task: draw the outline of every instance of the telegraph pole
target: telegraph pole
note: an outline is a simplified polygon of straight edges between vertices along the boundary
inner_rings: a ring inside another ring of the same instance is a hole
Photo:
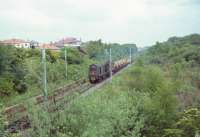
[[[65,76],[67,80],[67,50],[65,46]]]
[[[110,53],[109,51],[110,57],[110,78],[112,82],[112,61],[111,48],[110,49]]]
[[[47,79],[46,66],[46,50],[44,49],[42,49],[42,56],[43,70],[43,82],[44,90],[43,88],[44,96],[45,101],[47,101],[48,97],[47,99],[48,94],[47,89]]]
[[[130,53],[130,64],[132,61],[132,49],[131,48],[129,49]]]

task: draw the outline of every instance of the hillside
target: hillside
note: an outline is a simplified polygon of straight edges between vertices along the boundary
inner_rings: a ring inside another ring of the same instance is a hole
[[[193,137],[198,135],[200,130],[199,124],[200,122],[200,97],[199,82],[200,78],[199,71],[200,73],[199,62],[200,58],[199,55],[200,43],[199,45],[200,35],[196,34],[178,38],[174,37],[165,42],[157,43],[151,47],[141,55],[137,59],[136,63],[126,72],[115,79],[114,79],[112,83],[99,90],[92,95],[76,102],[67,112],[71,113],[71,110],[82,110],[76,115],[68,119],[75,119],[79,116],[80,120],[73,123],[74,129],[79,129],[78,132],[68,129],[72,136],[82,136],[86,135],[99,136],[132,136],[136,137],[142,136],[153,137],[157,136],[170,137]],[[84,121],[84,126],[80,126],[80,121]]]
[[[165,42],[158,42],[147,50],[142,53],[135,59],[135,63],[127,70],[118,76],[113,78],[112,82],[107,83],[106,85],[90,95],[86,97],[82,97],[73,101],[72,103],[61,112],[49,113],[41,108],[34,108],[30,107],[30,112],[32,112],[31,118],[33,121],[33,129],[29,131],[30,137],[38,136],[39,137],[47,136],[58,137],[91,137],[101,136],[104,137],[160,137],[190,137],[199,136],[200,132],[200,90],[199,88],[200,74],[199,62],[200,58],[199,54],[200,46],[199,42],[200,38],[200,35],[194,34],[187,36],[178,38],[174,37]],[[98,59],[97,53],[99,53],[105,49],[101,47],[103,45],[94,47],[91,44],[86,51],[92,51],[88,58],[92,60]]]
[[[40,49],[24,49],[16,48],[12,46],[0,46],[0,95],[1,99],[0,102],[7,106],[18,103],[32,97],[43,93],[43,76],[44,72],[43,68],[42,55]],[[88,55],[86,55],[78,51],[78,49],[72,48],[68,48],[67,51],[68,52],[67,59],[68,64],[67,69],[67,78],[65,77],[66,75],[64,55],[64,51],[59,52],[47,50],[46,53],[47,77],[48,91],[50,93],[56,89],[73,81],[80,79],[87,78],[88,74],[88,68],[89,64],[94,63],[94,61],[89,59]]]
[[[178,93],[179,93],[181,99],[183,104],[183,106],[188,107],[192,105],[197,105],[199,101],[199,97],[200,93],[197,91],[199,91],[200,83],[200,50],[200,35],[198,34],[194,34],[183,37],[172,37],[170,38],[165,42],[160,43],[158,42],[142,55],[142,57],[140,58],[143,63],[156,65],[160,67],[166,72],[166,76],[173,78],[177,84],[180,88]]]
[[[1,98],[0,102],[6,106],[18,103],[32,97],[43,93],[43,78],[44,72],[43,68],[42,55],[40,49],[28,49],[16,48],[11,45],[4,46],[0,44],[0,96]],[[109,55],[108,50],[110,46],[112,49],[112,60],[114,61],[125,57],[129,58],[130,53],[129,51],[131,46],[133,55],[137,50],[136,45],[132,44],[126,44],[122,45],[118,44],[108,44],[104,43],[100,41],[91,41],[85,44],[85,45],[82,49],[78,48],[67,48],[67,79],[66,76],[65,60],[64,53],[64,48],[60,52],[47,50],[46,54],[47,74],[47,89],[50,94],[56,89],[79,79],[84,79],[88,80],[88,69],[90,64],[94,63],[98,63],[105,62],[109,59]]]
[[[198,66],[196,65],[200,65],[200,35],[196,34],[193,34],[188,36],[182,37],[172,37],[168,39],[168,41],[160,43],[158,41],[154,46],[150,48],[147,54],[148,58],[149,57],[151,58],[147,60],[150,61],[150,63],[159,64],[178,63],[184,63],[184,61],[189,64],[192,65],[192,64]]]

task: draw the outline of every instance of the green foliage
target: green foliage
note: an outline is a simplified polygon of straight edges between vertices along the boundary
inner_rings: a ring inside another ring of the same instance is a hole
[[[149,137],[158,137],[164,134],[164,129],[167,128],[171,127],[175,120],[177,108],[177,102],[174,94],[171,93],[170,89],[164,89],[161,91],[159,91],[152,97],[150,99],[144,100],[144,114],[146,119],[145,123],[145,127],[142,132],[143,132],[143,134]]]
[[[179,118],[175,124],[174,124],[173,128],[169,129],[166,129],[165,132],[164,136],[167,137],[175,136],[180,137],[192,137],[196,136],[200,134],[200,112],[199,110],[195,108],[191,108],[191,109],[186,110],[180,114]]]
[[[51,115],[46,113],[41,117],[42,121],[41,122],[40,118],[36,121],[35,125],[39,126],[33,132],[33,136],[37,135],[38,136],[67,136],[72,137],[101,136],[116,137],[121,136],[128,137],[135,136],[133,137],[147,136],[151,137],[164,135],[165,129],[170,128],[174,122],[176,116],[177,104],[174,91],[173,85],[170,80],[164,77],[163,72],[159,68],[154,66],[143,67],[139,67],[135,67],[126,73],[121,76],[114,79],[111,85],[108,85],[89,96],[84,98],[80,98],[72,103],[71,102],[69,108],[65,108],[64,112],[59,112],[55,114]],[[138,90],[141,88],[136,88],[137,85],[141,85],[142,90]],[[154,81],[150,81],[151,78]],[[132,86],[128,85],[132,83]]]
[[[11,78],[7,78],[3,77],[5,78],[0,78],[0,96],[8,96],[12,93],[14,89],[13,88],[14,84]]]
[[[158,42],[153,46],[148,49],[141,57],[139,63],[135,63],[140,67],[137,67],[131,71],[132,75],[137,77],[130,77],[127,83],[131,87],[141,91],[145,91],[150,93],[150,99],[146,99],[144,102],[144,110],[147,121],[146,121],[144,130],[143,131],[146,136],[182,137],[186,136],[191,137],[199,134],[199,128],[195,122],[200,122],[192,116],[197,116],[198,114],[197,110],[195,109],[188,110],[188,113],[184,111],[184,114],[180,115],[177,112],[177,102],[175,96],[177,94],[183,94],[184,99],[178,98],[181,104],[188,104],[194,106],[198,106],[199,103],[197,99],[199,95],[198,92],[198,82],[200,78],[199,75],[199,55],[200,49],[199,45],[200,35],[195,34],[180,38],[176,37],[170,38],[168,41],[160,43]],[[157,66],[157,68],[153,68],[146,64],[153,64]],[[181,105],[181,110],[185,109],[185,105]],[[164,69],[164,73],[159,70],[158,68]],[[141,59],[144,64],[140,65]],[[151,91],[154,91],[152,95]]]
[[[67,54],[67,60],[69,64],[79,64],[83,63],[85,58],[83,57],[85,56],[76,49],[74,48],[66,48]],[[63,48],[60,54],[61,57],[64,61],[65,55],[64,50],[66,49]]]
[[[46,54],[47,56],[46,57],[49,62],[54,63],[56,62],[59,57],[59,54],[56,52],[48,50],[46,50]]]
[[[65,66],[64,62],[53,63],[47,62],[47,74],[48,74],[47,76],[48,82],[52,83],[53,82],[59,82],[64,79],[65,79]]]
[[[73,137],[99,136],[106,136],[110,137],[125,136],[129,137],[133,136],[137,137],[142,136],[140,132],[144,125],[144,120],[143,116],[140,116],[140,109],[142,105],[143,100],[146,95],[142,93],[136,92],[133,90],[121,92],[121,87],[115,83],[119,83],[123,82],[123,78],[119,78],[115,81],[113,81],[113,85],[108,85],[104,88],[96,92],[90,96],[80,98],[71,102],[70,105],[61,112],[48,113],[44,108],[38,109],[38,111],[36,107],[29,107],[30,109],[32,108],[31,115],[33,122],[33,129],[29,132],[30,137],[33,136],[44,137],[46,136],[51,137],[58,137],[62,136]],[[119,88],[115,88],[116,85]]]
[[[110,83],[91,95],[86,97],[81,97],[71,103],[61,111],[50,113],[42,108],[33,108],[34,112],[30,112],[33,122],[33,127],[30,132],[30,136],[47,137],[78,137],[95,136],[118,137],[138,137],[142,136],[151,137],[191,137],[199,135],[200,131],[200,114],[199,109],[189,109],[179,113],[177,112],[186,108],[179,108],[179,103],[177,99],[177,93],[180,94],[184,92],[193,91],[197,90],[196,83],[200,80],[199,67],[199,55],[200,49],[198,45],[200,44],[199,40],[200,36],[195,34],[181,38],[174,37],[165,42],[160,43],[158,42],[137,60],[133,67],[123,74],[116,78]],[[134,47],[134,45],[124,44],[126,45],[114,44],[104,44],[99,40],[86,43],[86,49],[89,56],[83,54],[74,49],[67,49],[68,53],[68,61],[70,65],[68,67],[68,78],[75,80],[81,77],[87,77],[87,73],[89,64],[93,63],[93,59],[100,61],[107,59],[108,55],[105,51],[111,46],[114,60],[122,57],[128,57],[129,53],[129,47]],[[48,51],[47,53],[48,83],[53,83],[57,85],[62,82],[66,82],[65,75],[64,50],[59,54]],[[40,62],[40,57],[30,57],[33,62],[28,59],[25,60],[26,68],[29,73],[24,77],[28,82],[37,85],[41,80],[40,66],[34,65]],[[8,86],[11,78],[10,75],[6,75],[7,80]],[[10,90],[16,89],[12,87]],[[196,101],[197,106],[200,105]],[[7,88],[5,83],[5,89]]]
[[[34,56],[29,59],[25,59],[24,64],[26,64],[27,73],[25,77],[25,82],[26,80],[28,84],[31,85],[35,85],[39,86],[41,84],[42,80],[42,65],[41,60],[39,56]]]
[[[5,117],[3,115],[3,111],[2,113],[3,109],[3,107],[0,103],[0,137],[2,137],[6,136],[7,132],[6,134],[5,127],[5,122],[6,124],[5,120]]]
[[[141,57],[141,58],[145,64],[152,64],[156,65],[161,68],[165,71],[165,76],[171,78],[173,83],[176,85],[175,90],[181,94],[183,92],[198,92],[198,82],[200,79],[199,71],[200,71],[199,67],[200,65],[199,61],[200,57],[199,58],[200,48],[199,43],[200,35],[195,34],[187,36],[178,38],[179,37],[175,37],[169,38],[169,40],[165,42],[160,43],[158,42],[153,46],[148,49]],[[195,101],[191,104],[193,105],[197,104]],[[188,104],[190,103],[185,103]]]
[[[15,48],[12,46],[0,46],[0,95],[3,99],[2,102],[9,105],[13,103],[24,101],[25,99],[42,93],[43,87],[43,66],[41,54],[41,51],[37,49],[23,49]],[[75,48],[67,48],[67,56],[68,62],[67,71],[67,80],[66,77],[66,73],[64,57],[64,48],[61,52],[57,52],[48,50],[46,52],[47,76],[48,88],[48,92],[53,92],[57,88],[61,86],[65,85],[71,81],[86,78],[88,77],[88,66],[95,61],[90,60],[88,56],[80,52]]]
[[[176,128],[177,126],[178,128],[183,130],[184,131],[184,135],[189,136],[187,137],[192,137],[196,135],[198,133],[200,133],[200,111],[198,109],[194,108],[190,109],[185,111],[184,112],[181,116],[181,117],[176,124]]]
[[[154,66],[148,66],[146,70],[144,67],[138,67],[136,66],[135,68],[131,70],[131,76],[127,76],[126,80],[127,80],[128,87],[134,88],[138,91],[142,91],[151,93],[155,93],[157,91],[162,87],[163,87],[165,83],[164,79],[164,75],[163,74],[159,68]]]
[[[3,126],[4,124],[1,112],[0,114],[0,136],[3,136],[4,128]],[[0,106],[0,113],[1,111],[2,108],[1,107],[3,106]]]
[[[20,54],[21,51],[19,49],[13,48],[10,46],[5,46],[7,47],[1,46],[0,47],[0,78],[1,76],[0,83],[0,95],[10,95],[14,90],[20,93],[21,92],[25,92],[26,88],[24,84],[23,84],[25,73],[25,71],[23,63],[24,56],[22,55],[24,54],[23,52]]]
[[[112,60],[115,60],[113,61],[123,58],[129,58],[130,54],[130,47],[131,49],[132,56],[137,52],[137,48],[135,44],[121,44],[123,45],[117,44],[109,44],[110,48],[111,46],[112,52]]]
[[[194,62],[199,65],[200,63],[200,55],[199,57],[200,47],[197,45],[200,45],[199,41],[200,37],[200,35],[194,34],[196,35],[191,35],[180,38],[169,38],[169,40],[165,42],[161,43],[156,43],[156,45],[155,45],[148,50],[147,54],[149,62],[157,64],[177,63],[182,63],[180,62],[185,61],[191,64],[192,66],[192,62]]]
[[[84,45],[86,45],[86,50],[89,55],[89,57],[95,59],[99,61],[104,61],[109,59],[109,50],[111,47],[112,51],[112,59],[113,61],[118,60],[125,57],[128,58],[130,54],[130,47],[131,49],[132,54],[133,54],[137,52],[137,48],[135,44],[123,44],[121,45],[117,43],[113,43],[107,44],[101,42],[103,41],[100,40],[96,41],[90,41]]]
[[[183,135],[183,131],[179,129],[165,129],[165,133],[164,133],[163,137],[182,137]]]
[[[81,136],[79,135],[81,132],[82,136],[129,136],[133,135],[137,136],[139,133],[139,131],[143,125],[142,122],[142,118],[138,118],[136,117],[138,113],[137,110],[137,106],[135,101],[131,100],[126,92],[125,93],[120,95],[111,91],[113,87],[106,87],[108,88],[101,92],[104,92],[94,96],[92,96],[87,99],[82,100],[78,101],[79,102],[70,108],[73,109],[78,107],[78,113],[72,113],[70,120],[73,121],[77,123],[78,124],[74,124],[66,126],[67,127],[74,125],[75,127],[71,127],[70,129],[78,129],[73,132],[72,131],[73,136]],[[79,117],[86,120],[76,121],[77,117]],[[84,122],[80,125],[80,122]],[[111,92],[111,93],[106,94],[108,93],[106,92]],[[81,125],[84,123],[85,123],[85,125]],[[68,122],[66,123],[70,123],[72,122]]]
[[[143,67],[144,65],[145,64],[143,59],[140,58],[136,60],[135,63],[136,66]]]
[[[134,68],[130,70],[129,75],[127,75],[125,80],[128,87],[131,88],[135,89],[136,91],[143,92],[147,94],[146,97],[143,101],[143,105],[141,109],[140,110],[140,114],[144,116],[145,120],[145,125],[141,133],[146,136],[151,137],[155,137],[163,135],[164,131],[164,129],[170,127],[173,123],[176,116],[177,106],[177,101],[175,95],[175,89],[176,85],[173,84],[170,79],[169,79],[164,76],[164,72],[158,67],[154,66],[135,66]]]
[[[97,57],[99,53],[103,53],[103,48],[104,50],[105,46],[102,42],[100,38],[98,41],[90,41],[86,43],[86,47],[87,53],[88,53],[90,58],[96,58]]]

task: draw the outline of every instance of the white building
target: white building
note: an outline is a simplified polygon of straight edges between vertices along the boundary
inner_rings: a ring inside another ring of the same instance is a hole
[[[5,45],[12,45],[16,47],[17,48],[31,48],[31,45],[29,41],[27,41],[20,39],[10,39],[6,40],[3,40],[1,43]]]
[[[82,45],[82,41],[77,39],[73,37],[68,37],[64,38],[60,40],[57,42],[55,42],[55,45],[58,47],[80,47]]]

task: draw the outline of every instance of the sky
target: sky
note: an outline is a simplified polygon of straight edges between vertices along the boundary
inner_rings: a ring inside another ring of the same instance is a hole
[[[164,41],[173,36],[182,36],[194,33],[200,33],[200,0],[0,0],[0,40],[11,38],[19,38],[32,40],[36,40],[43,42],[55,41],[63,38],[69,36],[80,38],[84,41],[101,39],[105,42],[110,43],[136,43],[138,47],[143,47],[153,45],[157,41]]]

